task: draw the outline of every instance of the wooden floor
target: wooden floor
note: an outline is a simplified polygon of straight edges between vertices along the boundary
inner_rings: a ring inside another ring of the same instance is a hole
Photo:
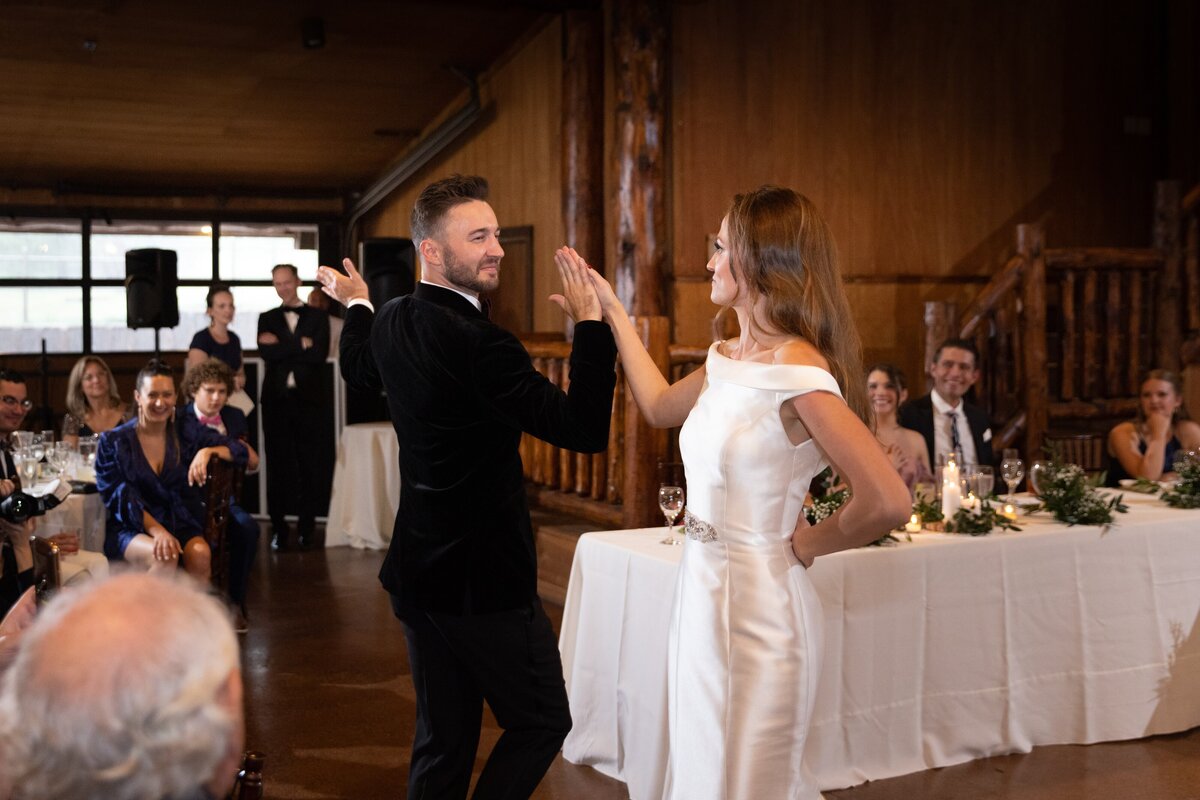
[[[414,718],[413,697],[402,634],[376,578],[382,554],[341,548],[325,551],[260,554],[250,594],[250,632],[243,637],[247,693],[247,744],[266,753],[267,798],[287,799],[352,798],[359,800],[403,797]],[[1028,755],[993,758],[825,793],[832,800],[1200,800],[1200,728],[1188,733],[1126,743],[1038,748]],[[540,800],[627,800],[626,786],[589,768],[566,763],[559,756],[534,797]],[[500,732],[487,716],[477,763],[477,773]]]

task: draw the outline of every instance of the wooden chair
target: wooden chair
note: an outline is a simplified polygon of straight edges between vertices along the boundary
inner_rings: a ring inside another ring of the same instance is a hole
[[[238,470],[230,463],[214,456],[208,461],[207,480],[204,491],[205,512],[204,537],[211,551],[212,565],[212,586],[228,597],[230,556],[227,531],[230,515],[229,509]]]
[[[263,778],[262,773],[266,756],[260,752],[252,751],[246,751],[243,756],[243,763],[237,774],[234,785],[226,800],[260,800],[264,797]]]
[[[1106,471],[1108,467],[1108,457],[1106,451],[1106,435],[1094,433],[1070,435],[1047,435],[1047,445],[1058,452],[1059,456],[1064,462],[1078,465],[1091,475]]]
[[[43,602],[62,587],[62,578],[59,547],[54,543],[35,534],[30,536],[30,546],[33,562],[33,576],[35,591],[39,603]]]

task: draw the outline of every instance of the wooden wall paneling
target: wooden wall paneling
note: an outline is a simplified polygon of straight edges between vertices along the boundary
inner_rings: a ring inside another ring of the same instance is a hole
[[[1183,295],[1180,231],[1180,212],[1181,188],[1178,181],[1161,181],[1156,185],[1153,233],[1153,245],[1164,253],[1164,265],[1159,286],[1156,320],[1156,363],[1158,368],[1177,370],[1180,365],[1180,349],[1182,342]]]
[[[1111,120],[1141,105],[1146,88],[1161,80],[1162,53],[1143,4],[1122,0],[1098,8],[1072,0],[1026,0],[990,7],[944,0],[918,4],[783,2],[740,3],[733,0],[702,0],[674,4],[672,26],[672,256],[676,280],[704,278],[704,232],[715,230],[733,194],[767,182],[792,186],[808,195],[827,218],[839,246],[843,269],[849,278],[872,275],[987,276],[997,271],[1010,253],[1013,227],[1047,217],[1047,239],[1057,245],[1143,245],[1155,167],[1150,157],[1160,140],[1118,130]],[[853,304],[867,351],[894,351],[896,340],[920,348],[921,316],[897,317],[896,330],[883,331],[876,319],[877,305]],[[676,286],[676,331],[690,335],[698,328],[680,319],[709,317],[699,290]],[[1122,75],[1109,63],[1118,54]],[[712,41],[712,31],[721,31],[720,47]]]
[[[602,11],[598,10],[570,10],[563,14],[562,145],[562,211],[565,241],[583,255],[600,274],[605,274],[604,129],[604,23]]]
[[[667,0],[612,0],[614,87],[616,112],[613,160],[616,189],[614,213],[618,255],[612,266],[612,277],[617,294],[632,315],[655,316],[667,313],[665,290],[670,243],[666,223],[667,186],[666,181],[666,118],[671,88],[667,81],[667,49],[670,15]]]
[[[1022,399],[1022,404],[1025,415],[1025,450],[1027,454],[1040,452],[1048,426],[1048,382],[1045,368],[1047,360],[1046,335],[1046,266],[1044,256],[1044,231],[1039,225],[1020,225],[1018,229],[1018,252],[1025,258],[1027,266],[1022,276],[1023,346],[1025,364]]]
[[[1200,219],[1193,213],[1189,219],[1187,225],[1185,257],[1185,267],[1187,279],[1187,323],[1190,333],[1200,332]]]
[[[1099,360],[1100,317],[1097,294],[1097,271],[1092,268],[1084,272],[1082,305],[1083,347],[1082,363],[1083,367],[1083,397],[1100,397],[1100,373],[1097,368]]]
[[[1147,274],[1139,271],[1130,271],[1129,294],[1127,300],[1127,305],[1129,312],[1129,325],[1130,339],[1128,343],[1128,371],[1124,394],[1128,396],[1139,396],[1139,384],[1142,367],[1142,350],[1144,346],[1145,338],[1143,331],[1143,287]]]
[[[1062,323],[1062,334],[1060,339],[1061,353],[1060,357],[1061,371],[1061,400],[1072,400],[1077,397],[1076,384],[1076,358],[1078,346],[1078,338],[1077,334],[1078,324],[1075,299],[1076,289],[1075,272],[1067,269],[1062,274],[1060,285],[1060,316]]]
[[[1125,383],[1122,373],[1123,364],[1122,355],[1122,345],[1129,337],[1130,329],[1122,326],[1122,312],[1123,300],[1121,290],[1121,272],[1115,269],[1106,271],[1105,332],[1104,397],[1119,397],[1122,393],[1121,388]]]
[[[508,59],[480,79],[480,92],[486,115],[462,140],[413,176],[362,223],[362,236],[408,236],[412,204],[426,184],[452,173],[479,174],[489,178],[491,188],[490,200],[501,226],[532,226],[534,239],[533,324],[536,331],[562,331],[564,314],[545,298],[557,290],[558,279],[553,260],[553,251],[563,243],[561,158],[562,34],[560,18],[552,17],[545,27],[531,35]],[[450,108],[461,106],[461,97]]]

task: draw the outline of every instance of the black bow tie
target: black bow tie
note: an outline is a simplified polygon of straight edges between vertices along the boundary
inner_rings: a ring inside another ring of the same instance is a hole
[[[290,313],[299,315],[304,306],[298,306],[294,307],[283,307],[284,313]]]

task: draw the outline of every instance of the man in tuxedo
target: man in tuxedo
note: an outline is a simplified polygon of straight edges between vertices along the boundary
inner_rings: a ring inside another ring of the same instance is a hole
[[[965,395],[979,378],[978,354],[973,343],[964,339],[948,339],[939,346],[928,369],[935,385],[929,394],[904,404],[898,411],[898,420],[902,426],[921,433],[926,440],[931,466],[935,467],[952,451],[958,464],[987,465],[993,464],[992,435],[987,411],[965,401]]]
[[[565,393],[539,374],[517,338],[489,321],[479,295],[498,287],[502,250],[485,179],[455,175],[424,188],[413,209],[411,232],[422,262],[421,281],[412,295],[392,300],[375,313],[367,298],[367,288],[348,258],[344,263],[348,276],[322,266],[317,273],[328,294],[349,305],[339,347],[343,377],[362,388],[384,387],[400,448],[401,496],[393,536],[379,577],[405,630],[416,697],[417,713],[408,798],[465,798],[476,758],[483,701],[487,702],[503,732],[478,779],[474,800],[529,797],[559,750],[571,724],[556,638],[536,594],[536,558],[518,446],[524,431],[564,448],[596,453],[606,448],[615,379],[615,344],[588,276],[581,271],[562,272],[564,294],[551,297],[575,320],[569,390]]]
[[[323,367],[329,348],[329,315],[300,301],[297,292],[301,285],[296,266],[281,263],[272,269],[272,283],[283,304],[259,315],[257,341],[265,366],[261,399],[266,467],[268,510],[272,526],[272,547],[280,551],[289,548],[290,531],[285,516],[291,512],[298,515],[297,533],[302,548],[311,545],[315,522],[323,498],[327,498],[330,477],[324,469],[330,398]]]

